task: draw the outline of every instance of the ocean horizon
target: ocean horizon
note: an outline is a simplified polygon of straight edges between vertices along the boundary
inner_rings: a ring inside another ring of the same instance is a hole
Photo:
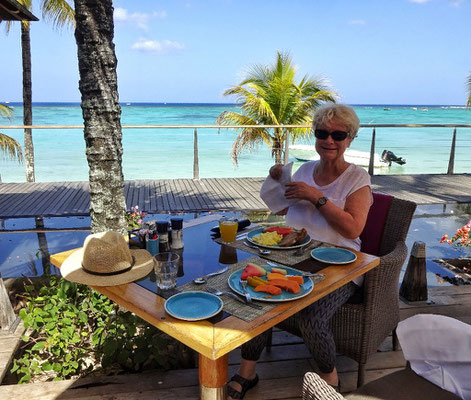
[[[125,180],[188,178],[193,178],[193,142],[194,128],[165,128],[145,129],[129,128],[123,130],[123,171]],[[375,170],[375,174],[400,174],[447,173],[453,128],[376,128],[376,152],[379,156],[386,149],[407,160],[405,165],[392,164],[391,167]],[[33,131],[36,177],[36,182],[59,181],[88,181],[88,170],[83,133],[80,129],[38,129]],[[241,154],[237,167],[231,160],[231,151],[236,135],[232,129],[198,128],[199,174],[201,178],[246,177],[266,176],[269,168],[274,162],[266,145],[261,145]],[[383,124],[434,124],[471,125],[471,111],[460,105],[446,105],[352,104],[364,126],[350,148],[369,153],[371,144],[372,130],[368,125]],[[238,110],[238,105],[233,103],[175,103],[122,102],[121,125],[215,125],[217,116],[224,110]],[[82,111],[79,102],[33,102],[33,125],[83,125]],[[471,128],[458,128],[455,161],[455,173],[471,172]],[[25,182],[24,165],[0,156],[0,176],[2,182]],[[13,120],[1,119],[0,125],[22,125],[22,102],[9,102],[14,111]],[[14,138],[23,146],[23,131],[19,129],[6,129],[0,131]],[[313,144],[313,139],[298,143]],[[301,163],[293,159],[296,169]]]

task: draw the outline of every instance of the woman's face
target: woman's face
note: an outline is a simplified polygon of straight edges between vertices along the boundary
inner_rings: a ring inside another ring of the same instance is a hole
[[[320,139],[316,138],[316,150],[322,160],[327,161],[334,161],[339,158],[342,157],[345,151],[350,145],[352,139],[349,137],[342,141],[337,141],[333,140],[331,134],[325,139]],[[328,131],[330,133],[336,131],[347,131],[346,126],[334,120],[332,120],[327,123],[316,128]]]

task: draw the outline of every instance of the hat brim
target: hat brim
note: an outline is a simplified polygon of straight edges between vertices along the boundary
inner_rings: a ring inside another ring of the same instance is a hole
[[[73,282],[85,284],[93,286],[113,286],[132,282],[144,277],[150,273],[153,268],[153,259],[151,254],[146,250],[140,249],[130,250],[131,254],[135,259],[135,264],[129,271],[119,274],[106,276],[94,275],[84,271],[82,268],[83,248],[81,248],[69,256],[63,263],[60,269],[61,274],[65,279]]]

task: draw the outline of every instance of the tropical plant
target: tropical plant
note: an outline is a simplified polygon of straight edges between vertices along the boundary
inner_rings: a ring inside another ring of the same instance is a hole
[[[127,224],[125,219],[126,207],[124,193],[124,181],[122,169],[122,132],[120,119],[121,111],[117,87],[117,60],[113,41],[114,31],[112,0],[99,1],[93,0],[75,0],[76,26],[75,37],[78,49],[78,59],[80,80],[79,85],[82,100],[81,104],[84,122],[84,136],[86,144],[86,152],[89,169],[91,228],[92,232],[112,230],[127,234]]]
[[[20,162],[23,160],[23,156],[22,149],[20,143],[6,134],[0,133],[0,152],[4,154],[8,158],[15,159]],[[7,106],[3,104],[0,104],[0,115],[10,119],[12,118],[12,108]]]
[[[441,238],[440,243],[444,243],[445,242],[451,245],[461,247],[471,247],[471,240],[470,236],[471,226],[471,220],[469,222],[457,230],[451,238],[446,234]]]
[[[31,66],[31,50],[30,27],[29,21],[21,21],[21,41],[22,53],[23,75],[23,125],[32,125],[32,89]],[[65,0],[40,0],[40,7],[42,11],[43,18],[52,22],[55,27],[61,27],[65,25],[75,25],[74,11],[70,4]],[[32,131],[29,127],[24,129],[24,143],[26,178],[27,182],[35,182],[34,159],[34,150],[32,136]],[[32,8],[32,0],[17,0],[30,11]],[[8,21],[6,25],[7,32],[10,32],[12,21]]]
[[[296,69],[289,54],[278,52],[274,65],[255,65],[249,71],[246,78],[239,84],[223,92],[225,96],[235,96],[237,102],[241,108],[241,113],[232,111],[225,111],[218,116],[217,123],[221,125],[306,125],[311,124],[313,112],[322,102],[335,102],[335,93],[329,90],[323,79],[313,78],[305,75],[300,82],[295,82]],[[288,136],[294,143],[298,138],[309,137],[311,133],[309,128],[272,128],[256,127],[246,128],[236,128],[238,135],[233,145],[232,152],[232,159],[236,165],[239,156],[244,149],[252,149],[263,142],[270,148],[276,163],[282,163],[283,146]]]

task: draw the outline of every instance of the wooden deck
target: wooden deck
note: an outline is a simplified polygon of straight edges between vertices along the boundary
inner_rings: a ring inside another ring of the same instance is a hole
[[[49,382],[20,385],[0,385],[0,399],[10,399],[26,397],[30,400],[72,399],[79,400],[126,400],[138,398],[142,400],[158,399],[165,400],[169,399],[194,400],[199,399],[198,386],[198,369],[193,369],[166,371],[154,371],[137,374],[105,377],[89,377],[68,381]],[[258,386],[247,394],[246,400],[273,400],[277,399],[292,400],[300,398],[303,373],[316,369],[307,349],[300,339],[283,331],[275,330],[273,337],[273,347],[271,352],[263,352],[257,370],[261,380]],[[401,319],[420,313],[431,313],[447,315],[471,324],[469,305],[471,301],[471,287],[462,287],[431,288],[429,292],[430,303],[420,302],[412,304],[401,303]],[[377,353],[371,356],[367,364],[366,382],[370,381],[403,368],[406,362],[401,351],[392,351],[392,342],[390,336],[384,342]],[[342,383],[342,392],[346,393],[355,390],[357,363],[346,357],[340,355],[337,359],[337,365]],[[240,359],[240,350],[238,349],[229,354],[229,376],[236,372]]]
[[[264,178],[213,178],[196,180],[191,179],[147,180],[125,181],[125,193],[127,208],[136,205],[142,210],[149,213],[190,212],[225,210],[259,210],[267,208],[258,194]],[[44,183],[0,183],[0,218],[48,216],[78,216],[89,215],[89,182],[46,182]],[[471,203],[471,174],[438,175],[379,175],[371,177],[373,190],[413,201],[420,204]]]

